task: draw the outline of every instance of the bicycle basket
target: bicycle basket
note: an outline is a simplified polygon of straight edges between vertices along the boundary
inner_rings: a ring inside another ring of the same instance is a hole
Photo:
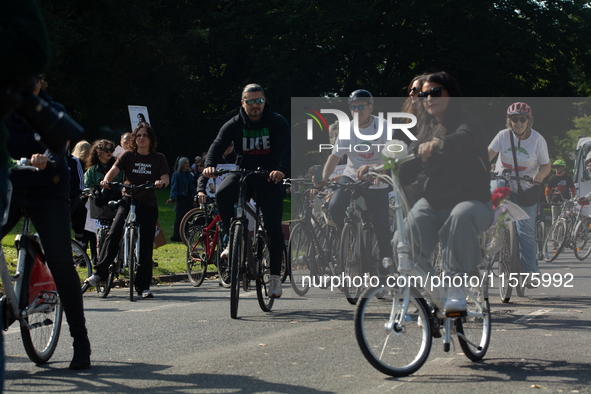
[[[107,205],[103,206],[97,206],[94,198],[90,198],[89,201],[90,212],[90,216],[92,219],[107,220],[112,220],[115,216],[117,212],[117,208],[112,208]]]
[[[117,208],[112,208],[108,206],[108,201],[114,197],[112,192],[108,189],[103,190],[98,186],[91,186],[91,195],[89,200],[90,216],[93,219],[106,220],[110,220],[114,218],[117,212]]]

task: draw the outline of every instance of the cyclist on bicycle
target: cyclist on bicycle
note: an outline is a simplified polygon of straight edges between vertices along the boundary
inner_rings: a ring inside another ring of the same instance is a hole
[[[572,177],[566,174],[565,170],[566,168],[566,164],[564,160],[557,160],[553,163],[556,173],[550,177],[545,192],[546,200],[548,204],[553,203],[552,208],[552,225],[560,215],[561,209],[560,203],[565,199],[569,199],[571,195],[574,199],[576,195],[576,189]],[[551,189],[556,189],[557,193],[553,194]]]
[[[533,181],[541,183],[550,172],[551,168],[546,141],[538,132],[532,129],[533,121],[532,110],[530,106],[523,102],[517,102],[510,105],[507,110],[507,128],[500,131],[490,144],[488,148],[489,162],[499,153],[496,165],[497,172],[507,169],[513,170],[511,175],[515,175],[514,157],[518,158],[517,169],[520,177],[527,175],[533,178]],[[512,201],[516,203],[529,215],[529,219],[517,221],[516,226],[518,235],[520,257],[523,273],[538,273],[536,250],[535,225],[536,208],[539,201],[539,194],[533,206],[526,206],[518,201],[517,195],[518,187],[516,181],[511,181],[510,186],[512,190],[511,197]],[[525,191],[534,186],[527,182],[520,181],[522,187]],[[513,150],[511,140],[513,139]]]
[[[344,184],[352,183],[361,178],[365,172],[370,166],[382,163],[382,155],[378,150],[377,144],[385,144],[388,136],[384,133],[374,141],[371,141],[373,145],[369,151],[357,152],[349,147],[367,142],[357,138],[353,130],[354,125],[351,121],[351,140],[342,140],[340,135],[337,139],[333,149],[324,166],[322,173],[322,180],[315,179],[316,186],[327,184],[331,175],[342,157],[346,154],[348,159],[344,173],[338,182]],[[390,245],[391,235],[389,223],[389,211],[388,184],[377,183],[369,188],[360,191],[372,216],[372,221],[380,253],[380,260],[386,257],[392,258],[392,249]],[[369,91],[361,89],[355,91],[350,94],[348,101],[352,116],[356,113],[358,114],[358,128],[360,133],[364,135],[375,135],[379,125],[379,118],[372,115],[374,99]],[[328,210],[333,221],[341,231],[345,222],[345,211],[349,205],[352,192],[339,187],[334,193],[329,203]],[[382,265],[378,264],[378,270],[383,271]],[[381,130],[386,130],[385,120]]]
[[[140,123],[131,134],[130,144],[131,150],[123,152],[99,184],[104,188],[109,188],[109,183],[123,170],[125,174],[125,181],[132,185],[140,185],[153,181],[156,188],[166,187],[169,183],[169,169],[166,159],[163,154],[155,152],[157,144],[156,136],[151,126],[146,123]],[[153,297],[150,287],[152,276],[152,255],[156,224],[158,216],[158,203],[155,191],[152,189],[142,190],[135,191],[137,221],[140,225],[141,231],[139,257],[135,287],[138,294],[144,299]],[[89,285],[95,287],[100,281],[104,281],[109,275],[108,269],[119,251],[119,244],[123,234],[123,229],[130,207],[131,200],[124,196],[123,203],[119,208],[100,252],[98,261],[93,275],[86,280]]]
[[[8,222],[2,229],[3,238],[18,223],[22,215],[22,209],[26,209],[41,240],[46,258],[57,288],[74,342],[74,355],[69,369],[86,369],[91,367],[90,359],[91,349],[87,334],[79,276],[74,267],[72,255],[70,217],[69,184],[70,172],[66,159],[65,143],[57,152],[48,150],[36,139],[37,133],[19,116],[13,112],[6,119],[9,135],[7,144],[8,150],[13,158],[31,157],[31,165],[43,170],[38,172],[20,171],[11,173],[10,178],[14,188],[12,197]],[[39,76],[35,92],[52,106],[51,98],[41,88],[43,79]],[[55,161],[55,167],[45,169],[50,159]],[[59,111],[59,107],[53,106]]]
[[[291,143],[290,126],[282,116],[272,111],[266,101],[263,88],[255,83],[244,86],[242,94],[240,113],[223,125],[208,152],[206,160],[206,167],[203,173],[205,177],[212,178],[223,152],[233,142],[238,156],[242,156],[241,162],[236,163],[243,168],[253,170],[260,168],[270,171],[269,178],[252,177],[248,178],[249,194],[257,190],[257,202],[260,206],[264,217],[264,225],[268,235],[271,268],[269,297],[277,298],[282,295],[280,276],[283,250],[284,237],[281,224],[285,191],[281,182],[284,177],[289,176],[291,161]],[[239,177],[235,174],[228,174],[217,190],[216,196],[219,213],[226,231],[230,229],[230,222],[234,214],[234,206],[237,202],[239,189]]]
[[[418,158],[400,165],[400,183],[408,186],[423,170],[428,178],[422,197],[413,207],[407,217],[406,230],[412,229],[414,253],[408,256],[409,262],[418,255],[418,265],[424,272],[432,272],[431,258],[439,240],[441,242],[446,274],[451,277],[456,276],[472,275],[482,259],[479,241],[479,235],[491,226],[494,217],[489,182],[489,169],[486,152],[485,129],[479,118],[463,109],[459,100],[461,93],[456,80],[445,71],[426,75],[422,79],[423,84],[418,95],[426,112],[420,116],[418,128]],[[445,312],[465,311],[467,307],[464,287],[466,283],[462,281],[463,286],[451,285],[443,308]],[[392,245],[398,246],[397,235]],[[440,153],[435,153],[436,147]]]

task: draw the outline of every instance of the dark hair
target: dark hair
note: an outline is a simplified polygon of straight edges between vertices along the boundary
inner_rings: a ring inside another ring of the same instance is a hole
[[[447,91],[450,97],[463,97],[458,83],[454,77],[444,71],[439,72],[433,73],[425,75],[423,79],[423,84],[426,82],[435,82],[441,84]]]
[[[100,162],[99,157],[99,152],[102,152],[110,144],[113,150],[116,146],[114,142],[106,139],[101,139],[103,140],[98,140],[94,142],[90,150],[90,152],[85,164],[87,169],[94,165],[98,164]],[[113,164],[115,162],[115,158],[111,156],[110,164]]]
[[[264,90],[260,85],[256,84],[248,84],[243,88],[241,97],[244,98],[245,93],[250,92],[255,92],[259,91],[262,92],[264,98],[265,96]]]
[[[136,141],[137,137],[137,133],[138,133],[140,129],[145,128],[147,132],[150,139],[150,143],[149,150],[150,152],[154,152],[157,145],[157,139],[154,131],[152,127],[147,123],[140,123],[136,127],[131,134],[129,145],[132,150],[137,151],[138,147]]]
[[[417,128],[418,132],[417,136],[419,144],[421,143],[429,141],[436,137],[440,137],[446,134],[446,128],[438,122],[433,116],[424,111],[422,111]],[[454,77],[444,71],[434,73],[428,74],[421,78],[423,86],[427,82],[434,82],[443,86],[450,97],[463,97],[458,83]],[[457,112],[462,110],[461,100],[457,99],[451,99],[445,111],[446,113]]]

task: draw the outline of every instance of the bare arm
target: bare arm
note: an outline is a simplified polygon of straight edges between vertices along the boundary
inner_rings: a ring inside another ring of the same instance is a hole
[[[109,171],[107,173],[104,178],[100,183],[100,185],[104,188],[109,188],[108,183],[110,182],[119,174],[120,170],[119,168],[113,165]]]
[[[490,163],[493,159],[497,154],[498,153],[494,151],[490,148],[488,148],[489,160]]]
[[[323,177],[322,181],[327,181],[329,180],[329,176],[334,172],[337,165],[340,159],[340,158],[336,156],[332,153],[328,158],[323,169],[322,176]]]
[[[539,172],[534,176],[533,180],[537,182],[542,182],[545,177],[551,172],[551,163],[549,162],[541,166]]]

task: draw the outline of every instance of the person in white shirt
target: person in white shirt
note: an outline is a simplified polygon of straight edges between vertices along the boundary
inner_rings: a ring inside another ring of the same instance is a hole
[[[515,165],[520,177],[529,176],[536,182],[541,182],[552,171],[546,142],[542,135],[532,129],[533,121],[532,110],[530,106],[523,102],[517,102],[508,107],[507,114],[507,129],[501,130],[488,147],[489,159],[490,161],[498,154],[495,170],[499,173],[506,169],[510,169],[515,176]],[[539,272],[537,267],[535,229],[535,220],[537,203],[531,206],[524,206],[517,202],[517,181],[511,181],[509,185],[512,189],[511,200],[516,203],[529,215],[529,219],[517,221],[516,223],[519,241],[520,256],[523,273],[532,273]],[[521,181],[522,190],[527,190],[534,186],[528,182]],[[517,163],[514,163],[513,149],[511,143],[512,137]]]
[[[357,125],[351,122],[350,140],[343,140],[339,134],[332,152],[325,164],[322,174],[323,180],[316,180],[318,184],[326,184],[343,155],[347,155],[347,165],[339,182],[345,184],[357,181],[363,177],[360,169],[374,165],[383,164],[382,154],[378,146],[387,143],[387,133],[383,132],[375,141],[365,141],[357,137],[354,131],[354,127],[358,127],[359,132],[364,135],[375,135],[378,129],[386,130],[386,124],[379,125],[379,118],[372,115],[374,99],[371,93],[366,90],[360,89],[351,93],[348,101],[352,116],[358,115]],[[380,183],[363,190],[361,194],[364,198],[367,206],[372,215],[372,221],[380,252],[380,262],[385,257],[392,258],[393,252],[390,242],[392,235],[390,231],[388,220],[389,209],[388,202],[388,188],[386,184]],[[328,209],[334,223],[341,229],[344,227],[345,211],[349,204],[351,192],[340,188],[333,193]],[[370,148],[357,150],[352,147],[368,144]],[[383,270],[382,265],[378,263],[378,270]]]

